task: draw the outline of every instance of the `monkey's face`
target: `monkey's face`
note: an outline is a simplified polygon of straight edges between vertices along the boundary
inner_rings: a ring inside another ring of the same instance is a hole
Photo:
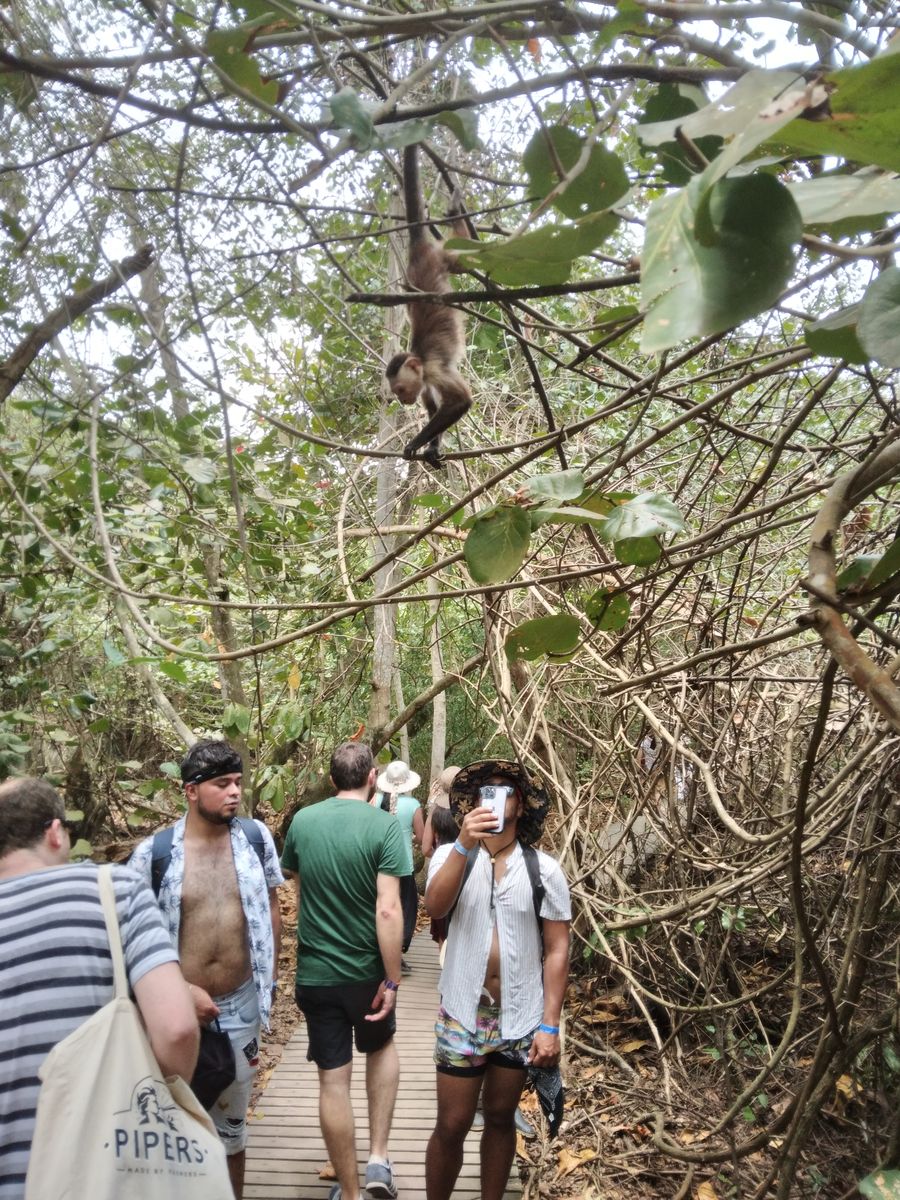
[[[412,405],[416,403],[424,385],[424,375],[421,360],[414,356],[408,356],[393,374],[388,374],[389,384],[392,392],[402,405]]]

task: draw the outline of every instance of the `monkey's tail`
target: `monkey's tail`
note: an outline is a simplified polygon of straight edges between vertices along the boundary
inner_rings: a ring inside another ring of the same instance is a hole
[[[420,241],[426,234],[424,223],[425,217],[419,175],[418,152],[417,144],[404,147],[403,172],[405,206],[410,238],[413,242]]]

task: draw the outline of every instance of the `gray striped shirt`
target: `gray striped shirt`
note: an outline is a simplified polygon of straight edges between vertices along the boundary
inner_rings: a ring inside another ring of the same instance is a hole
[[[533,892],[521,848],[517,843],[508,858],[506,872],[494,889],[494,913],[491,909],[492,868],[489,855],[481,849],[462,890],[450,924],[444,968],[440,977],[439,988],[444,1009],[470,1032],[476,1031],[476,1015],[488,962],[495,920],[499,939],[501,987],[501,1037],[511,1040],[527,1036],[537,1028],[543,1015],[542,955],[540,934],[534,911]],[[540,917],[554,921],[571,920],[569,888],[557,861],[538,850],[540,874],[545,890]],[[428,876],[429,884],[451,853],[458,853],[449,845],[438,847],[431,860]]]
[[[96,864],[90,863],[47,868],[0,881],[0,1200],[22,1200],[39,1090],[37,1071],[52,1047],[113,998],[113,973],[103,913],[99,899]],[[132,986],[150,970],[178,958],[151,892],[130,869],[115,867],[113,878],[128,977]],[[77,1147],[64,1147],[61,1153],[77,1153]]]

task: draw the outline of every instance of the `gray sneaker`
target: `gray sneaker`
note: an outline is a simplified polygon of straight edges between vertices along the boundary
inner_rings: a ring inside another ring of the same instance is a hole
[[[532,1139],[536,1137],[536,1131],[529,1121],[525,1117],[518,1107],[515,1112],[515,1128],[526,1139]]]
[[[395,1200],[398,1193],[394,1182],[392,1166],[390,1162],[386,1165],[376,1162],[369,1162],[366,1168],[365,1189],[367,1196],[376,1200]]]

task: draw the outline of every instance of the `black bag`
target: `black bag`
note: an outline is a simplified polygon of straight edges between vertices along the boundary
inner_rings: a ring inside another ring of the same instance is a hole
[[[211,1025],[201,1026],[199,1055],[196,1068],[190,1083],[191,1088],[203,1107],[209,1110],[221,1094],[236,1079],[236,1065],[234,1051],[229,1035],[220,1029],[217,1019]]]

